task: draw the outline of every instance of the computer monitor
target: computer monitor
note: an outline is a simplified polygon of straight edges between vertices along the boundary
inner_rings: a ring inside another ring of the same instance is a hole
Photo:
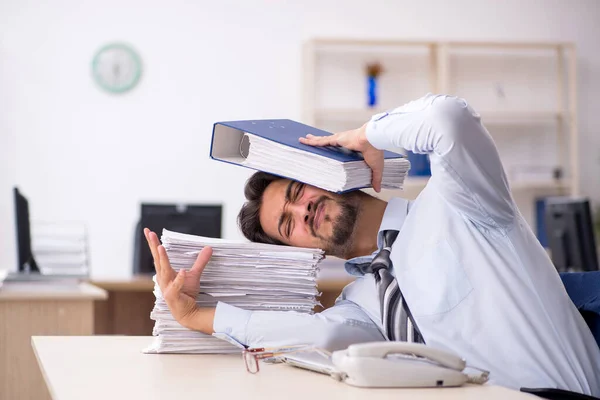
[[[15,220],[17,241],[18,259],[18,269],[19,273],[39,273],[39,269],[32,253],[30,228],[29,211],[28,201],[19,191],[17,187],[13,188],[15,208]]]
[[[155,232],[160,237],[163,229],[184,233],[216,238],[221,238],[222,232],[222,205],[149,204],[141,204],[141,218],[136,228],[136,246],[134,260],[134,273],[151,274],[155,272],[152,256],[150,250],[143,234],[143,229],[146,227]]]
[[[559,272],[582,271],[593,271],[599,269],[589,200],[580,198],[558,197],[548,197],[546,201],[546,223],[547,235],[553,263]]]

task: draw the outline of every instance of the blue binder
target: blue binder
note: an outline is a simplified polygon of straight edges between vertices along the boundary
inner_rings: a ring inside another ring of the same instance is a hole
[[[407,157],[411,164],[411,168],[408,174],[410,176],[431,176],[431,168],[428,154],[417,154],[407,150]]]
[[[219,150],[219,143],[225,140],[237,142],[238,146],[241,138],[245,132],[258,136],[301,150],[316,154],[342,162],[359,161],[363,159],[362,154],[345,148],[332,146],[322,147],[315,147],[303,144],[299,142],[299,138],[311,134],[315,136],[329,136],[331,133],[299,122],[287,119],[272,119],[268,120],[250,120],[217,122],[213,126],[210,154],[210,158],[217,160],[240,165],[232,160],[223,160],[223,155]],[[384,158],[403,158],[403,156],[394,152],[384,151]]]
[[[317,147],[301,144],[299,138],[311,134],[315,136],[328,136],[332,133],[288,119],[271,119],[269,120],[250,120],[217,122],[213,126],[210,154],[212,159],[246,167],[253,168],[244,164],[245,158],[242,154],[242,143],[245,132],[297,149],[332,159],[343,163],[363,160],[362,153],[335,146]],[[387,159],[405,158],[402,154],[385,151],[383,156]],[[306,183],[311,178],[302,179],[281,175],[285,178],[295,179]],[[345,190],[362,189],[356,187]]]

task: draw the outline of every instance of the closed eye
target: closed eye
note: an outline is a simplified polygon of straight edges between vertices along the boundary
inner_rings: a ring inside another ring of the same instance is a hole
[[[299,200],[302,196],[304,192],[305,184],[298,182],[291,181],[286,190],[285,197],[286,203],[290,202],[293,203]],[[281,236],[285,236],[289,239],[294,228],[293,220],[292,216],[285,212],[283,212],[279,218],[278,227],[278,231]],[[284,231],[282,234],[282,228]],[[285,210],[285,204],[284,207]]]
[[[299,198],[301,198],[301,194],[303,194],[304,189],[306,185],[298,182],[295,188],[294,187],[294,192],[292,198],[292,202],[294,202],[298,201]]]

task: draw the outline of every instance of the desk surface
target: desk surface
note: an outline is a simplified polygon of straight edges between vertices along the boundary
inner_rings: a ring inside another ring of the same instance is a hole
[[[108,291],[151,292],[155,286],[151,275],[134,275],[134,276],[122,278],[104,279],[93,279],[88,282],[93,285]],[[347,274],[336,274],[323,273],[317,282],[318,289],[322,291],[331,290],[339,290],[355,279],[355,278]]]
[[[86,336],[82,337],[38,337],[32,337],[32,344],[46,382],[54,400],[95,400],[140,398],[145,400],[170,398],[177,399],[198,398],[251,400],[269,398],[284,398],[288,400],[306,400],[323,398],[364,399],[372,400],[393,398],[444,399],[534,399],[535,397],[496,386],[468,386],[457,388],[431,389],[371,389],[357,388],[338,382],[327,376],[283,365],[261,365],[261,370],[256,376],[246,372],[240,355],[166,355],[142,354],[141,350],[151,343],[151,337]]]
[[[5,282],[0,289],[0,301],[33,300],[103,300],[107,298],[107,291],[87,283],[51,281],[46,282],[36,281],[31,282]]]
[[[90,279],[90,283],[105,290],[112,291],[152,292],[154,288],[154,283],[152,279],[152,275],[135,275],[130,277],[120,278]]]

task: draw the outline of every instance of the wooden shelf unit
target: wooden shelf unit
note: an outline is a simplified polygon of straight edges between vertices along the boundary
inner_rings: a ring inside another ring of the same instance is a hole
[[[428,92],[455,95],[465,98],[481,116],[482,121],[498,145],[513,192],[518,193],[517,204],[531,225],[534,221],[533,197],[548,195],[578,195],[580,191],[576,89],[576,51],[573,43],[490,42],[372,40],[335,38],[317,38],[306,42],[303,51],[303,122],[330,131],[337,131],[359,127],[374,115],[394,108],[422,96]],[[384,72],[378,80],[380,103],[374,108],[366,107],[366,66],[367,62],[380,62]],[[511,174],[515,164],[512,155],[518,162],[517,167],[537,167],[560,168],[562,173],[559,179],[550,178],[536,181],[515,179]],[[413,198],[426,186],[427,178],[410,176],[407,180],[404,191],[386,191],[378,196],[387,198],[404,193]],[[534,165],[543,161],[548,165]]]

